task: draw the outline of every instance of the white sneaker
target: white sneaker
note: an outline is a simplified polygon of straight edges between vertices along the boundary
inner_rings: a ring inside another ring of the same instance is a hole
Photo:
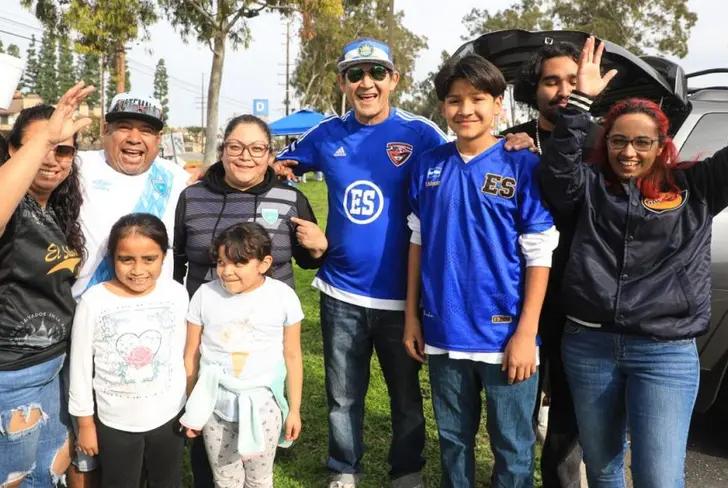
[[[356,488],[356,484],[354,483],[346,482],[339,480],[334,480],[329,483],[328,488]]]

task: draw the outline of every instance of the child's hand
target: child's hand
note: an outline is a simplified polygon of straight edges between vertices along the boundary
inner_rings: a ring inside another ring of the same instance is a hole
[[[185,433],[186,437],[192,439],[198,437],[201,433],[201,431],[185,427]]]
[[[402,340],[407,353],[411,357],[421,363],[425,362],[424,348],[425,346],[423,336],[421,323],[418,317],[406,314],[403,336]]]
[[[532,376],[536,371],[536,341],[534,335],[526,333],[520,333],[516,331],[508,342],[504,352],[502,364],[502,371],[507,371],[508,383],[520,382],[525,380]]]
[[[288,441],[293,441],[297,440],[300,434],[302,427],[302,423],[300,413],[296,411],[289,411],[288,415],[285,422],[285,439]]]
[[[79,425],[79,429],[77,441],[77,450],[86,455],[91,456],[95,456],[99,453],[96,429],[95,424],[90,424],[88,425]]]

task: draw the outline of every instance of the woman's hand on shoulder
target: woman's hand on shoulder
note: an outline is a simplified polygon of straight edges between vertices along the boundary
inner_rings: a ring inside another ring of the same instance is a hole
[[[578,67],[576,89],[577,90],[591,97],[595,97],[601,93],[612,79],[616,76],[618,70],[614,69],[608,71],[603,77],[601,74],[601,61],[605,46],[604,42],[600,42],[595,48],[596,40],[594,36],[590,36],[586,41],[581,51],[578,63]]]

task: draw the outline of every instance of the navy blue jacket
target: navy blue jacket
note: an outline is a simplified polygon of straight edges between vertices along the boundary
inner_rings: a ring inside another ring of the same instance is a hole
[[[642,196],[633,181],[622,183],[622,191],[608,190],[605,176],[598,166],[584,163],[581,150],[590,122],[588,114],[570,104],[562,111],[542,159],[542,192],[549,205],[560,211],[576,211],[578,215],[575,234],[563,281],[562,296],[566,314],[579,320],[601,324],[606,331],[641,335],[664,339],[690,338],[705,333],[709,328],[711,284],[710,242],[712,218],[728,205],[728,148],[722,149],[711,158],[685,169],[674,170],[675,182],[682,189],[681,198],[664,208]]]

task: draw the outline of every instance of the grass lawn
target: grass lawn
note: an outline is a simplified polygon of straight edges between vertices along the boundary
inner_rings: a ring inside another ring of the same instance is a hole
[[[297,291],[303,305],[305,316],[302,329],[302,340],[304,371],[304,390],[302,406],[303,430],[300,439],[289,449],[279,449],[276,460],[275,473],[275,487],[290,487],[313,488],[323,487],[328,476],[325,466],[327,455],[327,416],[319,309],[318,292],[310,287],[314,271],[295,268]],[[375,354],[371,363],[371,379],[366,401],[365,436],[366,453],[363,462],[365,475],[360,484],[362,488],[376,488],[388,486],[388,470],[387,457],[391,433],[389,404],[385,383]],[[420,376],[427,427],[426,459],[425,475],[430,487],[439,486],[440,466],[437,433],[433,415],[427,371],[424,367]],[[478,487],[487,487],[492,464],[492,455],[488,447],[488,438],[484,423],[479,430],[476,457]],[[327,212],[326,187],[323,182],[310,181],[298,187],[308,196],[321,226],[325,227]],[[189,483],[188,475],[185,483]]]

